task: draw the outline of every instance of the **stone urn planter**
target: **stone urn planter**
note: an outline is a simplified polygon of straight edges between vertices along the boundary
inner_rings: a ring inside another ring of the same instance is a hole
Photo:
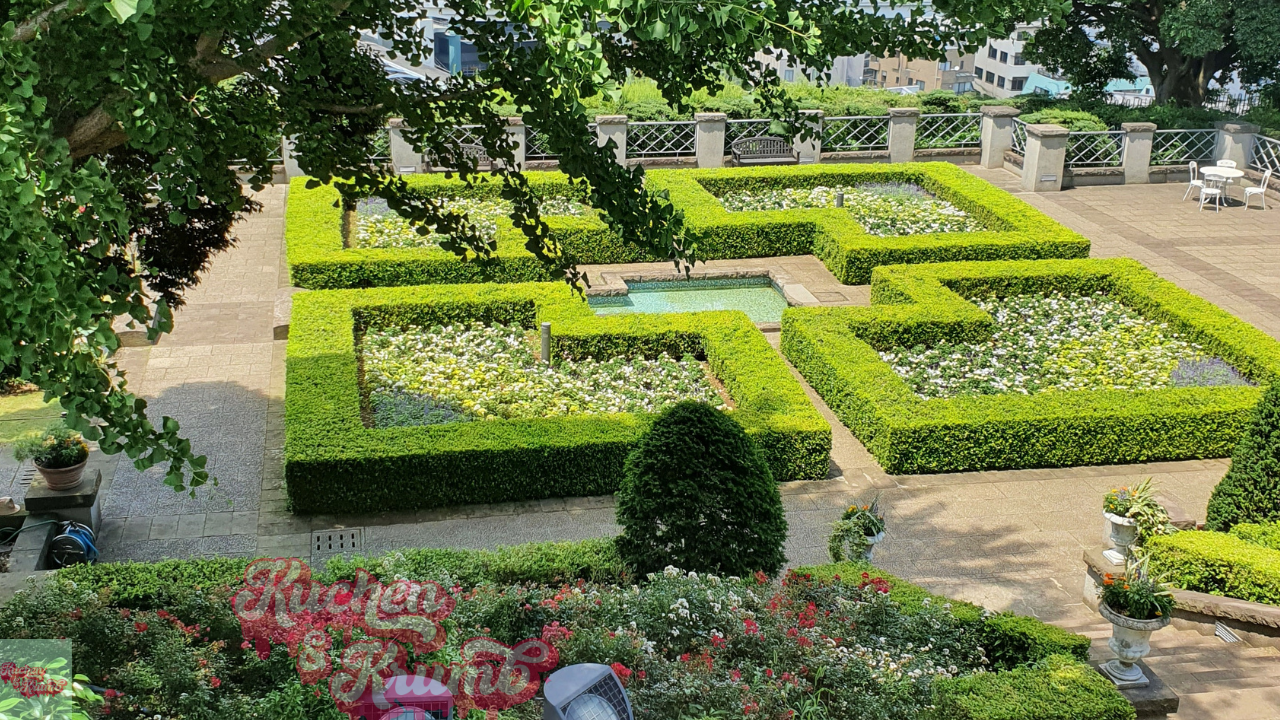
[[[70,490],[80,486],[87,463],[87,459],[75,465],[63,468],[46,468],[36,464],[35,466],[50,490],[59,491]]]
[[[1135,519],[1104,512],[1104,516],[1108,522],[1110,540],[1116,546],[1103,552],[1104,557],[1113,564],[1124,566],[1131,554],[1131,547],[1136,541],[1138,532],[1137,523]]]
[[[867,536],[868,546],[863,550],[862,555],[863,559],[867,561],[871,561],[877,544],[881,542],[885,536],[885,531],[882,531],[873,536]]]
[[[1150,653],[1150,637],[1153,632],[1166,626],[1171,622],[1171,617],[1167,616],[1149,620],[1137,620],[1118,613],[1103,602],[1099,604],[1099,613],[1113,625],[1113,634],[1107,645],[1118,657],[1100,666],[1100,670],[1106,675],[1120,688],[1143,687],[1149,685],[1150,681],[1136,663]]]

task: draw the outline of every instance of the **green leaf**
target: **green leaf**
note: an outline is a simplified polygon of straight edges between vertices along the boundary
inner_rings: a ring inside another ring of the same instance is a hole
[[[108,0],[106,7],[113,17],[121,24],[125,22],[137,13],[138,0]]]
[[[184,225],[187,221],[187,217],[183,213],[176,211],[171,211],[168,216],[169,222],[174,225]]]

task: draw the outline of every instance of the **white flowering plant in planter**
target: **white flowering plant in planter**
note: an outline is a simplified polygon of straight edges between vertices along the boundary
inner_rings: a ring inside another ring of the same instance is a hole
[[[356,223],[350,242],[352,248],[404,248],[439,247],[439,242],[444,236],[431,232],[421,234],[416,225],[390,209],[385,200],[373,198],[361,201],[356,207]],[[446,209],[467,216],[483,239],[492,240],[496,237],[499,223],[510,215],[513,206],[507,200],[461,197],[443,198]],[[549,196],[541,200],[540,213],[546,216],[583,216],[588,208],[576,199],[559,196]]]
[[[837,207],[837,198],[868,234],[876,236],[893,236],[974,231],[982,229],[981,224],[953,204],[937,198],[915,185],[877,183],[862,185],[819,186],[811,188],[784,188],[764,191],[727,194],[720,199],[726,209],[732,212],[781,210]]]

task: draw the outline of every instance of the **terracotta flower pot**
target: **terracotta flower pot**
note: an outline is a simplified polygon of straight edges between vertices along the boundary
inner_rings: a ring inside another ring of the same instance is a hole
[[[1117,612],[1102,601],[1098,608],[1101,615],[1113,624],[1113,634],[1107,645],[1118,657],[1101,666],[1101,670],[1119,687],[1142,687],[1149,684],[1149,680],[1136,663],[1150,653],[1149,639],[1153,632],[1168,625],[1172,618],[1167,616],[1146,620],[1139,620],[1128,617]]]
[[[59,491],[74,489],[80,485],[87,462],[87,458],[78,464],[64,468],[45,468],[37,464],[36,467],[50,490]]]

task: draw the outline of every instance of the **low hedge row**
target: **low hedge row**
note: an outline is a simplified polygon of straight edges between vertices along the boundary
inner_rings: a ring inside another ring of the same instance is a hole
[[[1021,261],[877,267],[872,278],[872,307],[788,308],[783,317],[782,348],[786,356],[889,473],[911,473],[1128,463],[1229,456],[1264,389],[1256,386],[1180,388],[1140,391],[1104,391],[990,395],[923,400],[879,357],[878,350],[899,346],[931,345],[941,340],[973,342],[990,338],[993,319],[962,296],[982,294],[1007,295],[1042,291],[1087,292],[1103,290],[1152,319],[1159,320],[1229,362],[1254,381],[1267,384],[1280,375],[1280,342],[1158,276],[1133,260],[1119,259]]]
[[[553,355],[583,358],[691,353],[704,358],[735,403],[734,417],[762,447],[776,480],[822,479],[828,472],[831,430],[782,360],[746,316],[737,312],[596,317],[585,303],[561,283],[444,285],[303,293],[295,296],[287,356],[285,469],[287,490],[293,511],[301,513],[369,512],[613,493],[618,487],[625,458],[652,418],[641,414],[587,415],[445,424],[425,427],[370,428],[364,424],[356,336],[367,326],[390,327],[480,321],[535,327],[546,320],[553,324]]]
[[[1090,242],[1017,198],[949,163],[909,163],[905,164],[856,164],[698,170],[652,170],[647,173],[647,188],[665,195],[684,214],[686,235],[695,242],[697,258],[705,260],[817,254],[843,284],[868,283],[873,267],[888,264],[969,260],[1087,258]],[[286,220],[286,238],[292,283],[302,288],[325,289],[483,281],[483,270],[439,249],[345,249],[336,189],[325,186],[307,190],[307,178],[296,178],[291,184]],[[979,232],[883,237],[868,235],[844,210],[832,209],[728,213],[717,196],[733,192],[822,185],[887,182],[916,183],[976,217],[989,229]],[[548,217],[547,223],[569,257],[580,264],[607,264],[664,260],[624,243],[597,217]],[[498,283],[547,280],[546,271],[524,247],[524,236],[507,221],[499,224],[497,252],[488,278]],[[408,177],[412,189],[434,195],[497,197],[501,187],[495,182],[469,187],[434,174]],[[527,172],[533,190],[545,195],[572,195],[578,193],[560,173]]]
[[[933,684],[934,705],[930,720],[1135,720],[1136,710],[1111,682],[1091,667],[1070,656],[1053,655],[1033,665],[1003,672],[978,674],[937,680]]]
[[[1250,543],[1270,549],[1280,551],[1280,523],[1241,523],[1232,527],[1228,534]]]
[[[1280,551],[1247,541],[1233,535],[1209,531],[1188,531],[1152,538],[1145,547],[1152,571],[1174,586],[1193,591],[1273,605],[1280,605]]]

